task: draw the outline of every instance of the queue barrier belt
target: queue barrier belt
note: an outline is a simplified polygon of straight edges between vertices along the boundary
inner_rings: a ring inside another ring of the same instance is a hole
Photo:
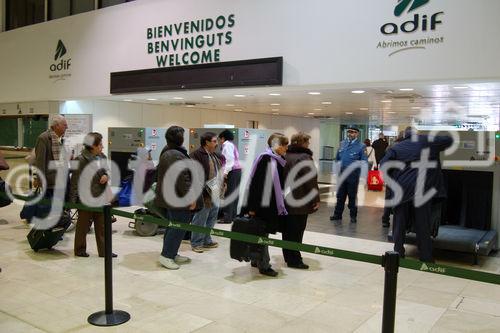
[[[180,223],[174,222],[148,215],[137,214],[121,210],[116,208],[111,208],[111,214],[131,219],[153,223],[164,227],[180,229],[188,231],[216,236],[251,243],[270,246],[287,249],[350,260],[380,265],[383,263],[383,256],[374,255],[322,246],[286,241],[265,237],[212,228],[203,227],[184,223]],[[400,260],[399,267],[414,270],[441,275],[450,276],[464,279],[493,284],[500,285],[500,275],[492,273],[479,271],[439,264],[430,263],[426,263],[416,260],[404,258]],[[82,204],[72,203],[64,203],[64,208],[69,209],[77,209],[98,212],[103,212],[102,207],[89,207]],[[26,201],[32,197],[14,195],[15,198]],[[42,199],[40,203],[50,203],[49,199]],[[0,194],[5,197],[5,192]]]

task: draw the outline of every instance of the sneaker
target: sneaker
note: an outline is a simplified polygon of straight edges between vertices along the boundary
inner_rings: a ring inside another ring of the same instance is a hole
[[[218,247],[218,243],[216,242],[211,242],[213,243],[205,244],[204,243],[203,248],[216,248]]]
[[[194,246],[193,248],[192,246],[192,251],[198,253],[203,253],[204,251],[203,247],[201,246]]]
[[[272,277],[276,277],[278,274],[278,272],[277,272],[270,267],[266,269],[259,269],[259,272],[260,274]]]
[[[168,269],[175,270],[179,269],[180,266],[176,264],[174,260],[169,258],[163,257],[165,256],[160,256],[159,261],[161,265]]]
[[[188,257],[179,255],[176,255],[174,261],[177,263],[187,263],[191,261],[192,260]]]
[[[335,216],[330,216],[330,220],[333,221],[341,220],[343,218]]]

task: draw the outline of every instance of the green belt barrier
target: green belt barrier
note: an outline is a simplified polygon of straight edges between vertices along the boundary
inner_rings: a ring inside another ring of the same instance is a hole
[[[232,239],[245,242],[282,248],[333,257],[369,263],[373,264],[382,265],[382,256],[368,254],[344,250],[321,246],[280,240],[261,236],[246,234],[218,229],[204,227],[183,223],[174,222],[148,215],[137,214],[114,208],[110,212],[117,216],[153,223],[161,226],[178,229]],[[500,275],[491,273],[438,264],[426,263],[417,260],[409,259],[400,259],[399,267],[430,273],[455,277],[482,282],[500,285]],[[68,209],[77,209],[98,212],[103,212],[103,207],[89,207],[82,204],[69,203],[65,203],[64,207]],[[26,200],[32,199],[32,197],[26,196],[14,195],[15,199]],[[41,203],[50,203],[50,199],[42,199]],[[6,195],[4,192],[0,195]]]
[[[382,257],[380,256],[361,253],[314,245],[285,241],[275,239],[223,230],[198,226],[182,223],[177,223],[147,215],[140,215],[116,209],[112,209],[112,214],[119,216],[152,223],[167,227],[171,227],[179,229],[242,241],[257,244],[265,245],[328,256],[380,265],[382,264]],[[450,276],[500,285],[500,275],[490,273],[438,264],[424,263],[420,261],[409,259],[400,259],[400,267],[431,273]]]
[[[27,157],[25,156],[4,156],[4,159],[8,160],[11,159],[24,159]]]

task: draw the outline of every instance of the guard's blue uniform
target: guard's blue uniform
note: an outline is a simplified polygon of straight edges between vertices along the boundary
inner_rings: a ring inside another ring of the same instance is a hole
[[[357,167],[354,171],[347,176],[341,184],[337,184],[337,201],[334,213],[331,219],[336,220],[340,220],[345,206],[345,201],[348,196],[349,198],[348,207],[350,211],[351,222],[355,222],[357,215],[357,209],[356,200],[360,175],[361,171],[360,167]],[[352,141],[348,139],[341,142],[340,146],[335,159],[341,163],[341,174],[352,164],[356,162],[363,161],[367,164],[367,157],[365,153],[365,145],[361,143],[358,139],[352,140]]]

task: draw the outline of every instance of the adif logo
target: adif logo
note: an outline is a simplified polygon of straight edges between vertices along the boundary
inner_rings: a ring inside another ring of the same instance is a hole
[[[69,69],[71,65],[71,58],[64,60],[62,56],[66,55],[67,51],[66,47],[62,41],[63,40],[59,40],[57,44],[54,57],[54,61],[58,61],[60,59],[60,63],[54,63],[50,65],[50,69],[52,72],[69,70]]]
[[[420,268],[420,271],[427,271],[437,273],[442,273],[442,274],[446,273],[446,269],[441,267],[430,267],[424,263],[423,263]]]
[[[263,239],[259,237],[258,242],[258,244],[263,244],[264,242],[264,240]]]
[[[55,54],[54,61],[56,61],[64,55],[67,51],[65,46],[61,40],[59,40],[56,48],[56,52]]]
[[[425,13],[421,18],[419,14],[414,14],[413,19],[404,22],[399,25],[395,23],[387,23],[381,26],[380,31],[385,35],[394,35],[399,33],[400,31],[406,33],[411,33],[421,29],[422,32],[432,31],[436,30],[437,26],[443,22],[438,19],[440,15],[445,13],[441,11],[430,16],[430,24],[429,21],[429,16]],[[399,0],[399,2],[396,6],[394,12],[395,17],[399,17],[408,9],[407,13],[410,13],[419,8],[429,3],[429,0]]]
[[[394,13],[394,15],[399,17],[407,8],[409,13],[421,7],[429,2],[429,0],[399,0],[399,2],[395,8]]]
[[[320,254],[321,252],[322,251],[318,248],[320,247],[316,247],[314,253],[316,254]]]

